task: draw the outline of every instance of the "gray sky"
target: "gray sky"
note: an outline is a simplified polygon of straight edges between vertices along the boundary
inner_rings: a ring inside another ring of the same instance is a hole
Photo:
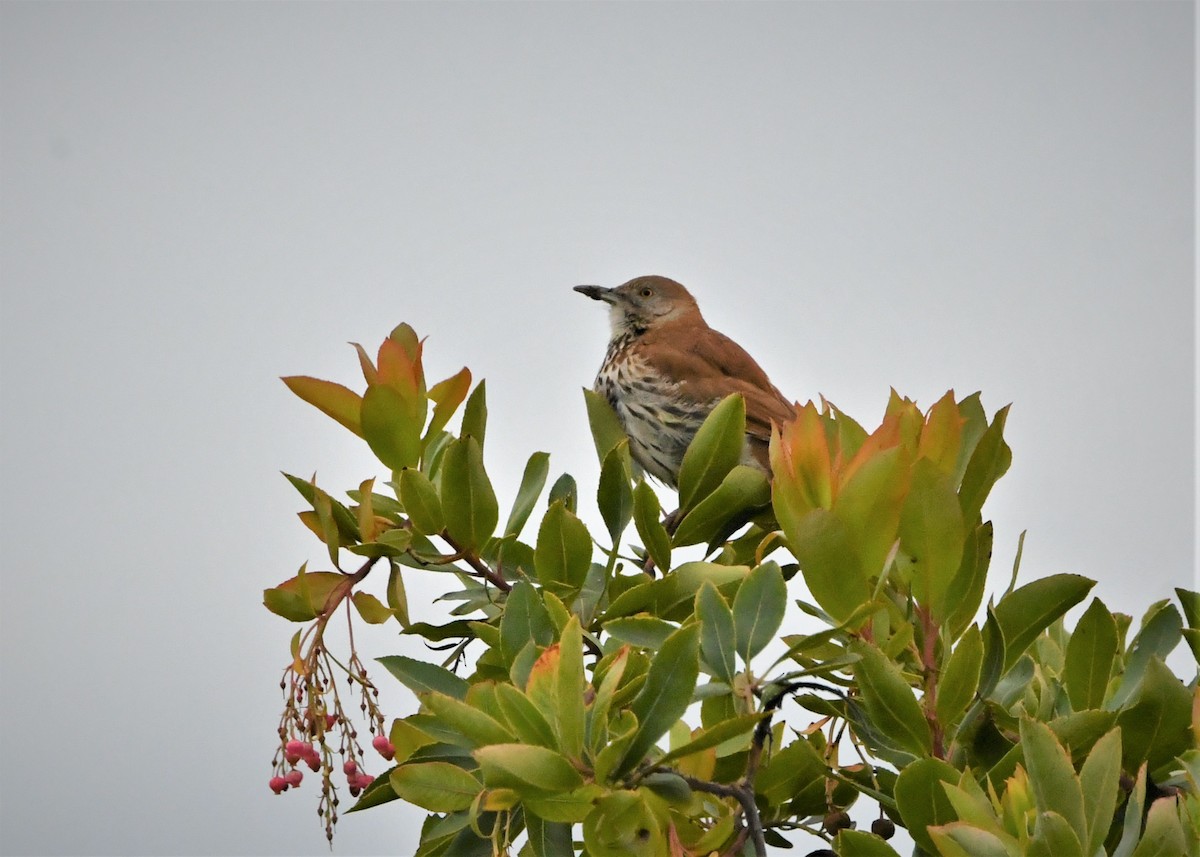
[[[877,425],[891,386],[928,406],[947,389],[983,392],[988,413],[1009,402],[1014,465],[986,509],[997,523],[996,580],[1007,575],[1019,531],[1028,528],[1022,580],[1066,570],[1092,576],[1108,605],[1136,613],[1194,578],[1194,6],[1185,3],[623,4],[32,4],[0,3],[0,355],[4,553],[0,599],[0,849],[9,854],[325,854],[311,784],[277,799],[266,788],[290,627],[260,607],[260,592],[323,553],[293,516],[301,502],[276,471],[311,473],[337,491],[379,472],[364,445],[289,394],[276,376],[305,373],[357,383],[351,339],[374,345],[401,319],[429,337],[426,363],[435,378],[469,365],[490,389],[488,464],[504,505],[535,448],[592,487],[596,474],[579,388],[591,382],[607,333],[604,311],[569,288],[661,272],[691,286],[711,324],[743,342],[790,397],[825,396],[867,425]],[[337,854],[412,853],[418,815],[393,806],[343,820]],[[370,655],[423,651],[388,631],[367,636]],[[390,715],[414,711],[412,696],[378,674]],[[410,574],[414,603],[431,591]]]

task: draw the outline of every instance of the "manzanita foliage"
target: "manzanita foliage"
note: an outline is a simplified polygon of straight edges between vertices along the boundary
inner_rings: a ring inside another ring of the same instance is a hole
[[[994,538],[982,505],[1012,459],[1003,437],[1006,408],[988,420],[977,395],[957,401],[951,392],[926,411],[893,393],[880,426],[871,433],[829,404],[805,404],[771,439],[772,480],[741,462],[745,409],[736,395],[717,406],[689,449],[680,473],[679,510],[665,517],[656,492],[636,475],[617,417],[598,396],[584,397],[601,468],[595,499],[606,532],[594,535],[577,515],[577,504],[592,497],[563,475],[543,498],[549,456],[534,452],[504,521],[485,466],[486,394],[466,370],[427,388],[420,339],[401,324],[371,358],[359,347],[366,392],[311,378],[285,378],[290,389],[365,440],[384,468],[339,501],[312,481],[288,477],[308,504],[300,519],[326,545],[330,570],[301,572],[263,595],[268,609],[302,626],[292,640],[272,790],[299,786],[305,764],[321,778],[320,809],[331,837],[343,781],[361,811],[399,799],[428,810],[417,855],[649,856],[762,855],[799,829],[824,838],[836,855],[896,855],[887,840],[898,825],[908,829],[919,853],[956,857],[1200,855],[1200,695],[1163,664],[1182,639],[1200,658],[1200,595],[1178,589],[1179,606],[1158,601],[1130,636],[1131,619],[1094,599],[1070,632],[1062,616],[1087,598],[1093,581],[1066,573],[1015,586],[993,603],[983,603]],[[323,633],[338,611],[368,623],[391,623],[450,652],[440,663],[386,655],[377,662],[418,696],[419,710],[388,722],[358,651],[331,652]],[[444,577],[456,619],[440,626],[410,621],[401,570]],[[371,778],[343,688],[348,680],[387,771]],[[828,627],[814,634],[784,633],[789,598]],[[845,809],[864,799],[879,808],[870,830],[855,829]],[[448,429],[462,405],[457,435]]]

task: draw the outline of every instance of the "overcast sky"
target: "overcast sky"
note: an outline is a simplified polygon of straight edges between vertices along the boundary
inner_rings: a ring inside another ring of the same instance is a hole
[[[292,628],[260,607],[261,591],[323,552],[293,516],[302,503],[277,471],[311,474],[336,491],[381,473],[363,444],[288,393],[277,376],[303,373],[359,384],[350,339],[374,345],[402,319],[427,336],[427,366],[436,379],[467,365],[489,381],[488,465],[506,506],[530,451],[545,449],[588,490],[597,475],[579,388],[590,384],[608,336],[604,310],[569,288],[660,272],[690,285],[710,323],[744,343],[791,398],[827,397],[868,427],[878,424],[891,386],[928,406],[946,390],[981,391],[989,413],[1012,401],[1008,434],[1015,462],[985,510],[997,522],[996,581],[1007,576],[1019,532],[1028,529],[1021,580],[1067,570],[1091,576],[1109,606],[1135,613],[1193,580],[1195,543],[1194,10],[1192,3],[600,4],[30,4],[0,3],[0,150],[3,558],[0,598],[0,846],[6,854],[326,854],[311,784],[277,799],[266,788],[280,703],[278,685]],[[419,815],[396,805],[343,820],[336,854],[411,854]],[[423,653],[388,630],[367,637],[364,654]],[[378,674],[390,716],[412,713],[414,698]],[[425,580],[409,575],[415,604],[429,598]]]

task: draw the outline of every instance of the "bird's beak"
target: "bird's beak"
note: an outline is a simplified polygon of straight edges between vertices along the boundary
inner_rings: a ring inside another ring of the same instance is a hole
[[[617,297],[614,289],[604,287],[596,285],[580,285],[574,287],[574,290],[595,300],[603,301],[611,304],[616,302]]]

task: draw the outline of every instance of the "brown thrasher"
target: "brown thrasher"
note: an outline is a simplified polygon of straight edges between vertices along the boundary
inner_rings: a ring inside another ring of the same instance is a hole
[[[682,284],[662,276],[642,276],[612,289],[594,285],[575,286],[576,291],[611,305],[611,339],[593,388],[610,402],[628,435],[632,457],[646,472],[672,488],[676,487],[683,455],[704,419],[723,398],[735,392],[743,395],[746,408],[746,446],[743,459],[769,473],[768,448],[772,423],[780,425],[793,419],[794,409],[751,356],[735,342],[706,324],[693,297]]]

